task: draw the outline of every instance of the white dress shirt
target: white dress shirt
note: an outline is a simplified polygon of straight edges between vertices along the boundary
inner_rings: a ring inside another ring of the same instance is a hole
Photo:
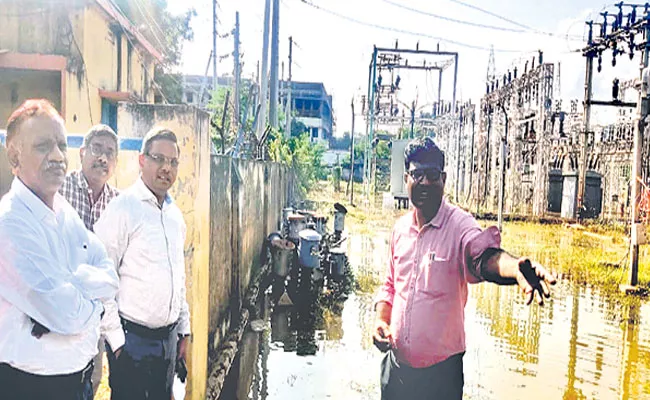
[[[112,349],[119,349],[124,343],[124,334],[120,321],[120,317],[132,322],[154,329],[178,323],[178,334],[190,334],[189,308],[186,299],[184,249],[186,226],[181,211],[168,194],[161,208],[155,196],[146,186],[142,180],[138,179],[135,184],[111,201],[95,225],[94,230],[106,247],[108,254],[114,261],[120,281],[120,288],[116,302],[105,303],[106,314],[102,323],[102,331]]]
[[[118,287],[118,278],[102,244],[95,235],[87,230],[75,210],[57,193],[51,210],[16,177],[9,192],[0,200],[0,361],[20,370],[39,375],[56,375],[80,372],[97,353],[100,330],[100,317],[103,310],[102,302],[115,297]],[[31,335],[33,325],[32,318],[50,330],[39,339]]]

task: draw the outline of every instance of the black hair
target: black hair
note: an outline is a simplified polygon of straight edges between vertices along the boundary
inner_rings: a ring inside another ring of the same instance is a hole
[[[444,153],[434,142],[432,138],[428,137],[421,137],[413,140],[414,141],[409,142],[405,149],[404,154],[405,169],[408,170],[411,162],[428,162],[438,164],[441,171],[444,171],[445,159]]]

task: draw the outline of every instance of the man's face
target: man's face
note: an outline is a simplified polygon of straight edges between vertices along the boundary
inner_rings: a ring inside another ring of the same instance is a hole
[[[152,142],[150,150],[147,154],[141,154],[139,158],[143,182],[159,197],[164,197],[170,188],[175,182],[178,171],[178,160],[179,154],[177,146],[174,142],[162,139]]]
[[[442,200],[446,178],[446,173],[440,170],[439,163],[432,163],[410,162],[409,169],[405,174],[405,179],[409,198],[414,207],[425,210],[434,209]]]
[[[64,182],[67,166],[67,153],[66,130],[61,120],[42,115],[27,119],[20,125],[18,134],[9,146],[8,155],[14,174],[28,187],[42,199],[54,196]]]
[[[80,148],[80,152],[82,168],[83,173],[87,180],[103,185],[113,176],[117,161],[117,148],[115,140],[109,136],[97,136],[91,140],[87,147]]]

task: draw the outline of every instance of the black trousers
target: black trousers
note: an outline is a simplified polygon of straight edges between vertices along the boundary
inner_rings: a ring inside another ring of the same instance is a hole
[[[51,376],[37,375],[25,372],[12,367],[4,363],[0,364],[0,399],[6,400],[93,400],[93,395],[91,377],[93,370],[92,360],[83,371],[67,375],[55,375]]]
[[[389,351],[382,362],[381,369],[381,400],[462,400],[464,383],[463,364],[462,360],[464,353],[456,354],[437,364],[426,368],[414,368],[404,365],[398,365],[392,351]]]
[[[108,343],[106,343],[107,355],[109,363],[109,382],[112,394],[111,400],[141,400],[150,399],[154,400],[171,399],[177,351],[177,329],[170,329],[169,333],[161,335],[159,331],[147,331],[147,328],[141,327],[136,330],[133,324],[124,322],[126,342],[117,360]]]

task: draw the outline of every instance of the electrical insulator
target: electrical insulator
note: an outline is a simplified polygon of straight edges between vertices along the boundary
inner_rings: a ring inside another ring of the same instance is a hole
[[[486,83],[486,94],[489,94],[490,92],[490,88],[489,83]]]
[[[401,81],[401,77],[399,75],[396,77],[395,84],[395,88],[398,89],[399,89],[399,86]]]
[[[377,84],[380,88],[382,84],[382,76],[380,73],[377,80]]]
[[[608,12],[604,12],[600,14],[603,16],[603,22],[601,25],[601,38],[604,38],[607,34],[607,28],[608,24],[607,20]]]
[[[628,17],[628,27],[629,27],[634,24],[635,24],[636,20],[636,15],[637,17],[636,11],[636,7],[638,6],[632,6],[632,10]]]
[[[599,53],[598,58],[598,62],[597,71],[600,73],[602,70],[602,53]]]
[[[622,10],[623,2],[620,2],[620,3],[616,5],[619,9],[619,10],[616,21],[616,30],[621,28],[622,27],[623,17],[623,12]]]
[[[635,36],[634,34],[630,34],[629,41],[629,56],[630,60],[632,60],[634,56],[635,40]]]
[[[543,63],[543,51],[540,50],[539,53],[539,65],[541,66]]]
[[[619,79],[617,78],[613,79],[612,94],[613,101],[619,101]]]
[[[512,81],[512,72],[510,71],[508,71],[508,83],[511,83]]]
[[[615,67],[616,65],[616,59],[617,51],[615,50],[613,51],[612,60],[612,66]]]
[[[514,69],[514,79],[517,79],[517,76],[518,70],[516,66]]]

